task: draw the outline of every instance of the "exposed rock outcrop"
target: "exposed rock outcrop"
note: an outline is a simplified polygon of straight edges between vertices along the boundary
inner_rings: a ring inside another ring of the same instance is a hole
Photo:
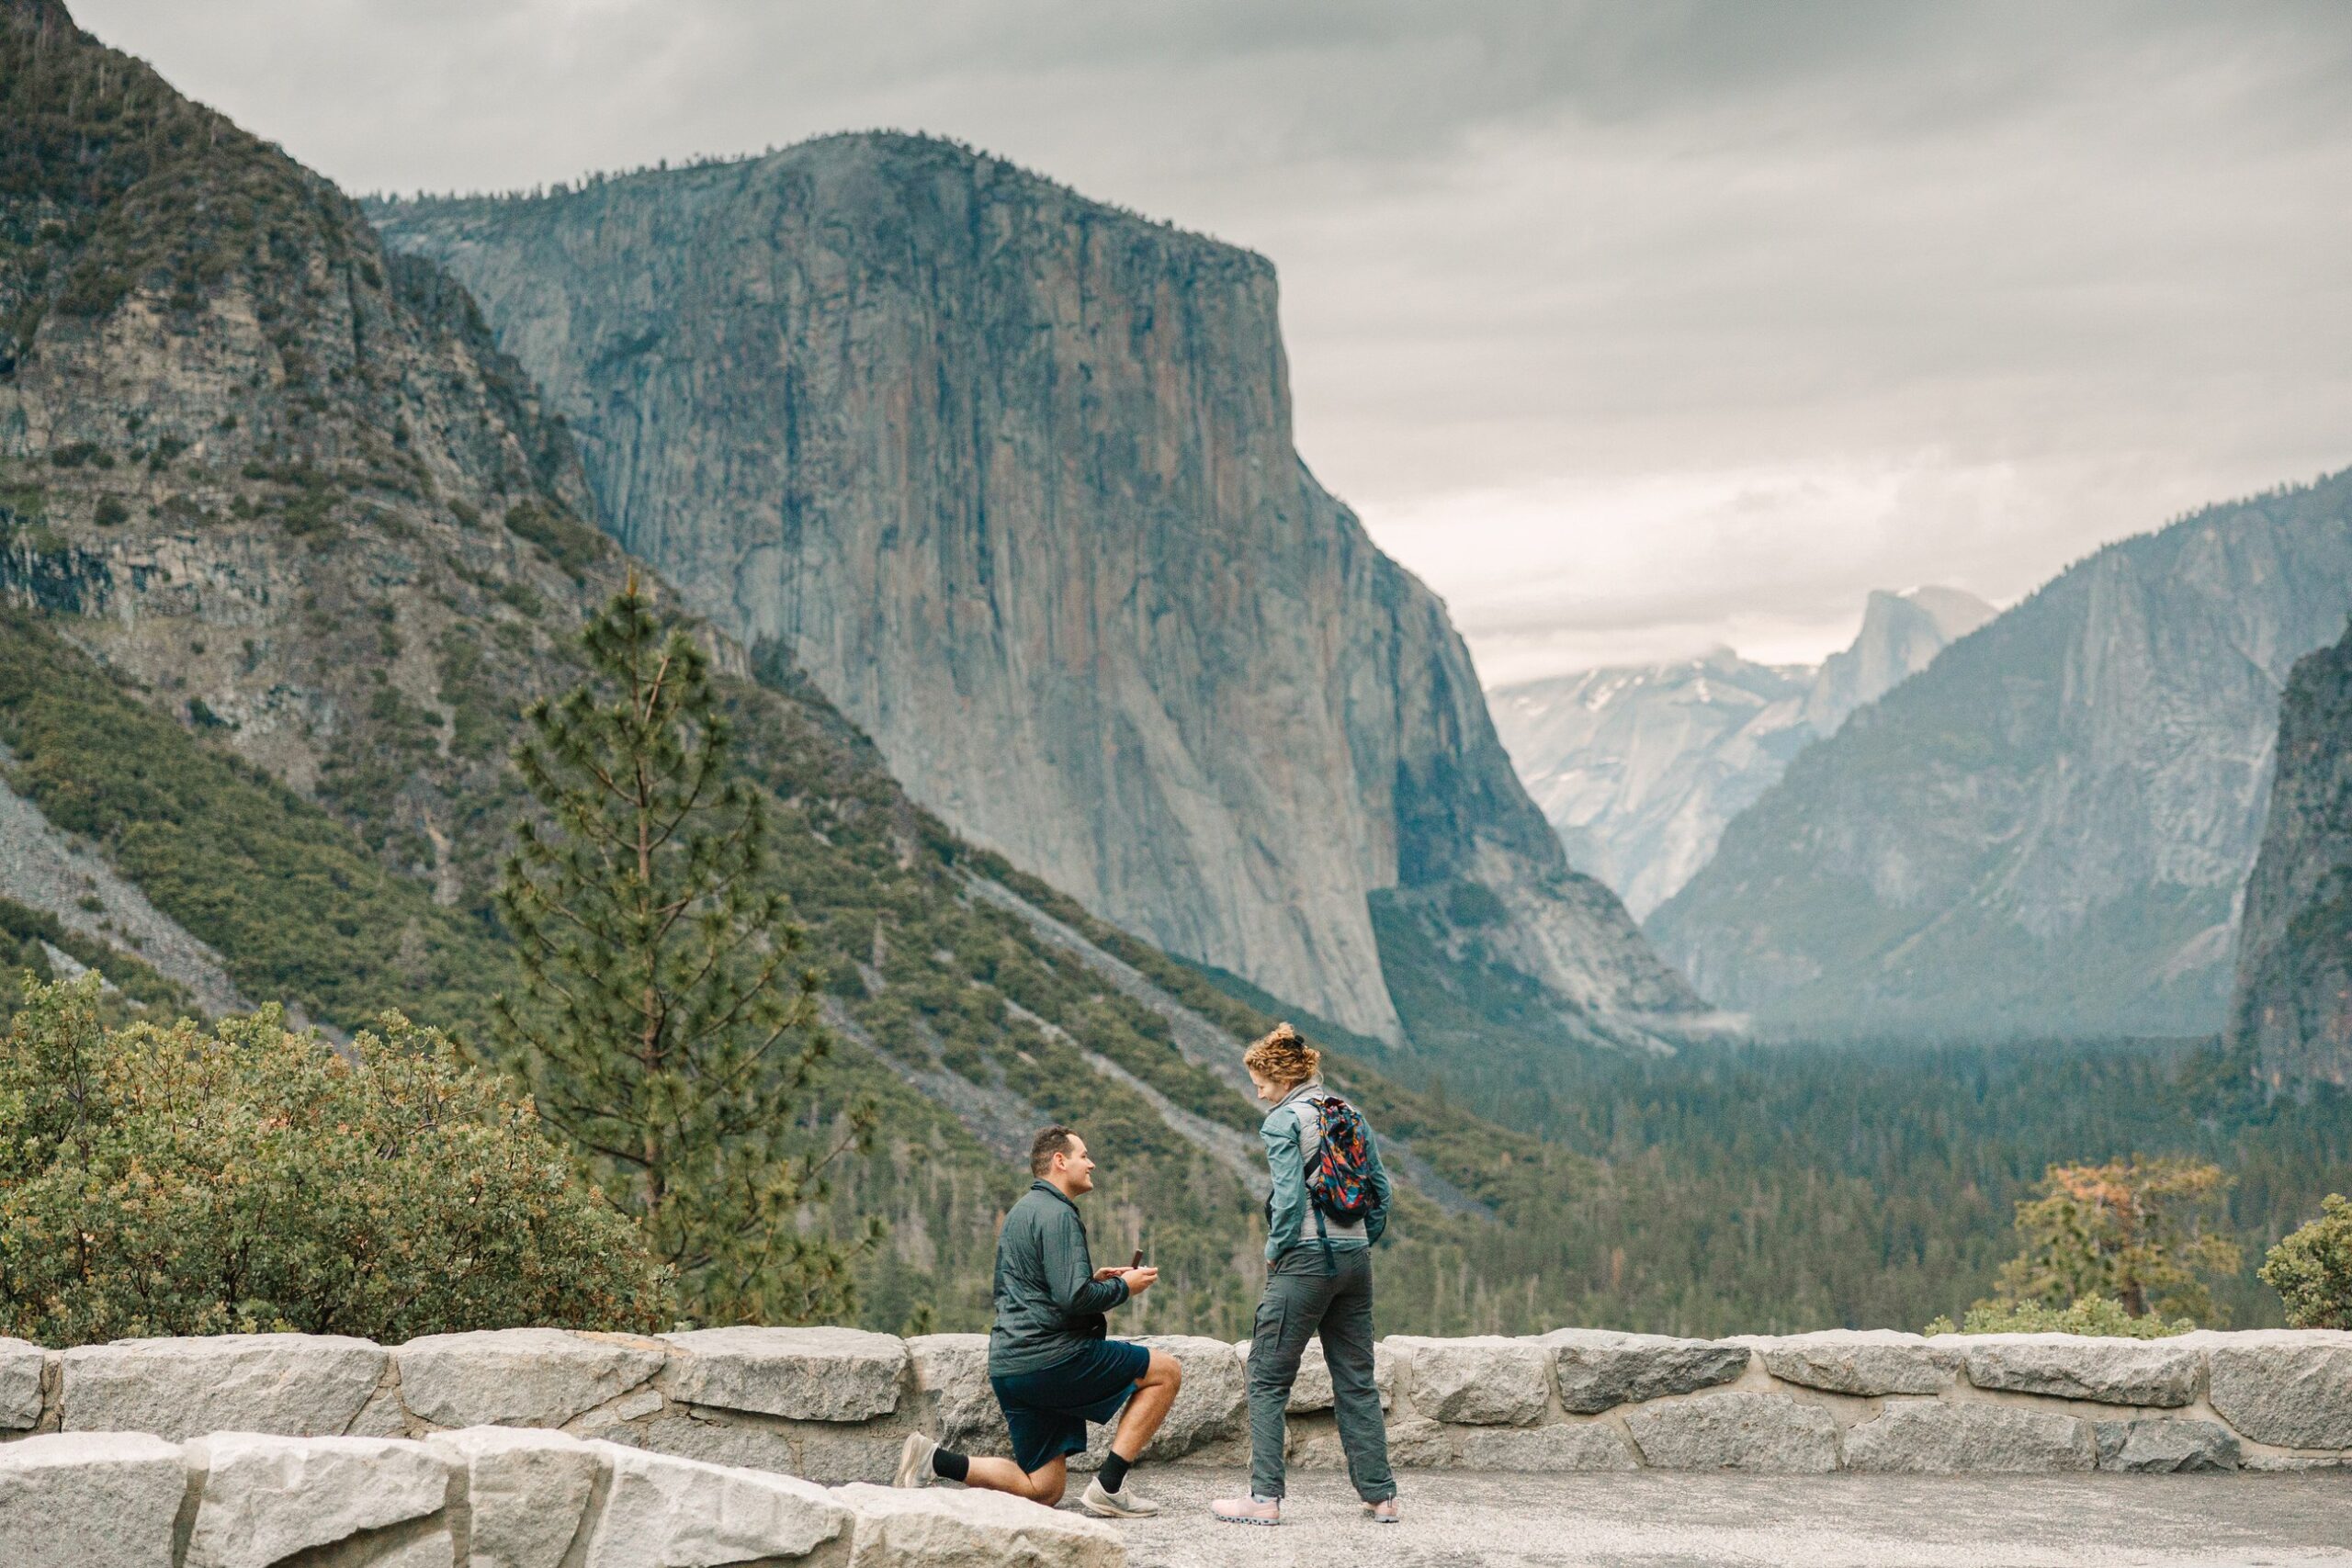
[[[1646,926],[1708,995],[1784,1029],[1894,1030],[1980,1036],[2010,1032],[2203,1033],[2225,1021],[2238,895],[2254,863],[2269,783],[2280,691],[2295,660],[2341,634],[2352,598],[2352,473],[2206,509],[2156,532],[2104,547],[1967,637],[1792,761],[1783,778],[1727,828],[1715,856]]]
[[[1928,587],[1870,596],[1854,642],[1816,668],[1754,664],[1724,647],[1679,663],[1594,670],[1502,687],[1487,694],[1498,731],[1532,797],[1559,833],[1571,861],[1616,890],[1638,919],[1682,887],[1713,852],[1725,825],[1781,776],[1791,757],[1929,662],[1943,648],[1990,618],[1994,607],[1961,590]]]
[[[2262,843],[2246,889],[2231,1021],[2233,1041],[2250,1051],[2272,1084],[2314,1079],[2352,1086],[2352,631],[2340,641],[2296,664],[2280,704],[2276,770]]]
[[[1380,552],[1295,453],[1272,270],[1261,257],[1101,207],[1000,161],[931,140],[863,134],[827,139],[741,164],[615,178],[536,200],[401,203],[375,211],[390,244],[434,257],[474,291],[501,344],[537,377],[576,435],[606,527],[737,636],[776,642],[875,742],[911,795],[956,827],[1137,932],[1363,1033],[1398,1036],[1398,964],[1508,965],[1586,1036],[1697,1010],[1697,998],[1651,953],[1608,891],[1571,872],[1498,746],[1464,649],[1434,595]]]
[[[119,686],[359,830],[332,880],[352,883],[352,847],[433,896],[407,898],[410,930],[318,933],[347,950],[312,966],[260,960],[225,940],[243,902],[220,886],[173,907],[155,886],[130,877],[194,938],[176,965],[169,931],[154,956],[209,1006],[284,999],[345,1028],[373,1010],[348,1003],[355,973],[401,966],[407,1005],[435,1012],[481,929],[433,909],[483,911],[514,800],[503,735],[522,698],[565,679],[571,626],[620,573],[620,552],[576,514],[586,490],[567,442],[455,288],[422,261],[387,256],[358,209],[331,185],[77,28],[60,5],[0,4],[0,79],[10,173],[0,200],[0,603],[107,667]],[[108,803],[59,827],[97,841],[174,830],[122,816]],[[81,705],[47,678],[5,694],[12,722],[44,705]],[[65,765],[53,756],[12,759],[37,777]],[[14,826],[23,856],[39,850],[19,813]]]

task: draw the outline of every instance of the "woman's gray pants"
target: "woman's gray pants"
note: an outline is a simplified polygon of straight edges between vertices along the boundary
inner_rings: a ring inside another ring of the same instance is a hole
[[[1252,1448],[1251,1492],[1259,1497],[1278,1498],[1284,1495],[1285,1410],[1306,1345],[1319,1335],[1332,1382],[1338,1431],[1353,1486],[1363,1500],[1375,1503],[1396,1495],[1386,1450],[1385,1421],[1375,1383],[1370,1247],[1333,1249],[1334,1274],[1326,1275],[1323,1247],[1310,1240],[1293,1247],[1271,1266],[1257,1315],[1248,1366],[1249,1402]]]

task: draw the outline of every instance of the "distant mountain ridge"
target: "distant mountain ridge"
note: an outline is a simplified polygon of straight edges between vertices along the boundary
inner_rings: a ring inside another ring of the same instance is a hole
[[[2227,1008],[2239,895],[2255,858],[2269,783],[2279,694],[2295,660],[2339,634],[2352,600],[2352,472],[2208,508],[2156,531],[2103,547],[1967,637],[1793,761],[1782,778],[1725,829],[1716,854],[1645,926],[1703,990],[1781,1029],[1934,1032],[2207,1033],[2222,1027]]]
[[[1836,730],[1849,716],[1927,664],[1941,649],[1995,615],[1994,607],[1962,590],[1929,587],[1870,594],[1856,638],[1818,667],[1754,664],[1724,647],[1681,663],[1601,669],[1497,688],[1487,694],[1499,735],[1534,800],[1561,836],[1571,861],[1614,888],[1636,918],[1643,918],[1681,887],[1713,852],[1726,823],[1761,795],[1804,746]]]
[[[1704,1010],[1603,886],[1572,871],[1498,746],[1465,649],[1434,594],[1382,553],[1295,453],[1272,267],[1258,255],[1108,209],[1001,161],[929,138],[846,134],[736,164],[619,176],[541,198],[394,203],[372,209],[389,243],[447,265],[568,419],[608,527],[735,636],[776,644],[876,744],[913,795],[956,828],[1167,949],[1381,1039],[1458,1031],[1499,996],[1512,999],[1493,1037],[1649,1042]]]
[[[465,290],[422,259],[390,256],[342,192],[83,31],[51,0],[0,0],[0,963],[54,978],[90,964],[121,985],[120,1005],[168,1010],[284,1000],[344,1031],[395,1007],[487,1051],[490,1005],[517,971],[490,896],[527,796],[509,759],[525,705],[582,680],[576,632],[629,563],[571,503],[586,493],[568,437],[489,335]],[[1263,1177],[1239,1044],[1272,1021],[922,812],[883,769],[876,752],[771,645],[756,652],[682,615],[712,653],[739,774],[770,801],[771,889],[802,923],[834,1049],[807,1110],[812,1145],[848,1100],[871,1094],[882,1107],[877,1145],[807,1218],[842,1235],[884,1216],[891,1240],[860,1257],[861,1321],[872,1327],[984,1328],[997,1220],[1024,1185],[1028,1137],[1049,1121],[1083,1125],[1117,1151],[1089,1216],[1122,1249],[1148,1231],[1169,1272],[1142,1321],[1230,1337],[1247,1328],[1257,1285],[1234,1240],[1250,1233]],[[1334,1055],[1328,1065],[1396,1150],[1400,1211],[1388,1276],[1435,1332],[1511,1332],[1597,1311],[1591,1227],[1557,1224],[1571,1194],[1598,1190],[1590,1163],[1405,1089]],[[639,567],[639,581],[673,613],[676,594]]]

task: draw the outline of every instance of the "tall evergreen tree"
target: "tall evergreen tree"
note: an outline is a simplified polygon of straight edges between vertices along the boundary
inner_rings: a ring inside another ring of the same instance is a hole
[[[838,1133],[811,1129],[812,1079],[830,1046],[817,1019],[816,976],[798,963],[805,934],[772,885],[764,796],[728,767],[729,730],[711,686],[707,655],[680,629],[656,615],[633,577],[583,632],[590,678],[562,698],[533,705],[515,761],[546,816],[523,822],[499,892],[499,908],[517,940],[523,994],[498,1001],[500,1043],[526,1067],[543,1118],[569,1137],[609,1192],[642,1223],[654,1253],[676,1270],[684,1309],[703,1323],[804,1321],[843,1314],[854,1303],[849,1247],[795,1223],[800,1206],[823,1196],[822,1172],[870,1128],[871,1112],[854,1109]]]

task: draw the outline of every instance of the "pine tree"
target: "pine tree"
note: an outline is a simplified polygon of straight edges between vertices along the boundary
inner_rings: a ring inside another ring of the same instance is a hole
[[[729,728],[711,686],[707,658],[684,632],[655,615],[634,577],[583,632],[590,678],[561,699],[534,704],[515,761],[546,817],[524,820],[499,893],[499,908],[517,941],[523,995],[498,1000],[500,1043],[526,1071],[543,1119],[568,1137],[608,1192],[641,1223],[654,1254],[676,1270],[683,1308],[701,1323],[808,1321],[842,1315],[854,1303],[849,1265],[856,1248],[797,1224],[799,1209],[824,1197],[824,1169],[865,1137],[873,1113],[854,1106],[827,1138],[809,1132],[813,1078],[830,1046],[817,1021],[816,976],[798,963],[805,935],[773,886],[764,796],[729,768]]]

